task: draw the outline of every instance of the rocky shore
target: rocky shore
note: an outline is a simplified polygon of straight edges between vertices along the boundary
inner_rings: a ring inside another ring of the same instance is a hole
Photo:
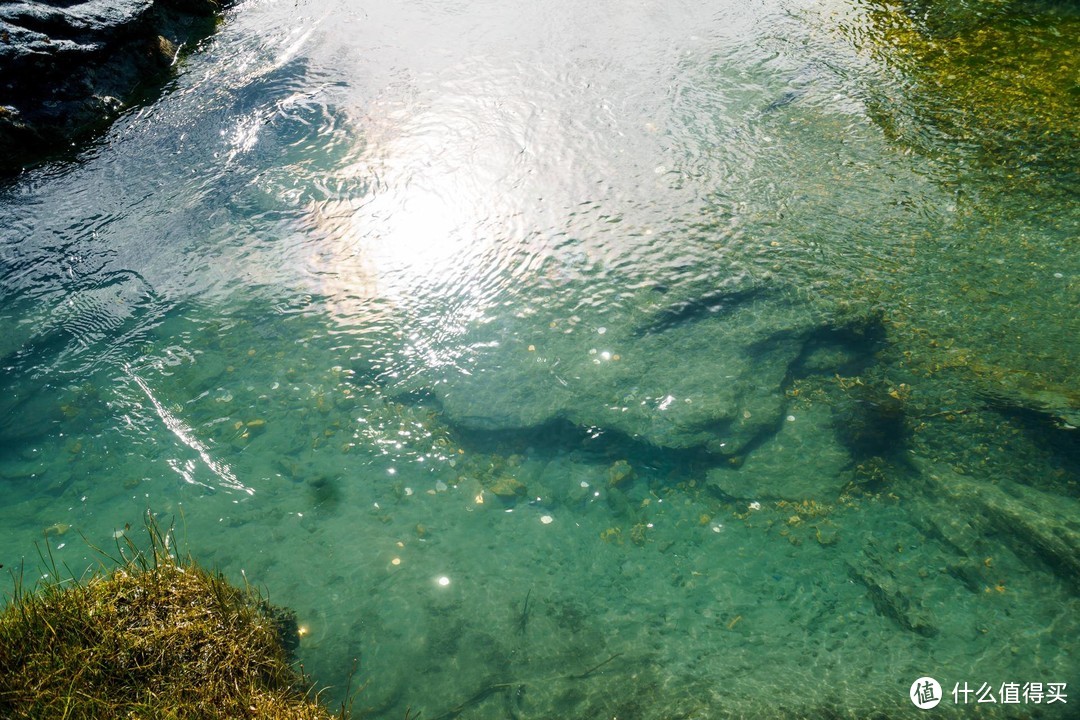
[[[14,174],[44,159],[63,156],[76,143],[103,129],[127,107],[154,95],[169,76],[169,70],[186,48],[213,32],[222,4],[217,0],[25,0],[0,4],[0,174]]]

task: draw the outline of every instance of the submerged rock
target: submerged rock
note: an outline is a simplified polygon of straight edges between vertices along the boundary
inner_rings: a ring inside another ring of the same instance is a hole
[[[992,535],[1011,547],[1018,556],[1038,561],[1073,588],[1080,588],[1080,525],[1075,518],[1075,502],[1057,495],[1014,483],[997,485],[959,475],[946,466],[918,460],[921,473],[930,495],[942,498],[976,530],[975,537]],[[970,547],[963,541],[952,540],[967,554],[977,557],[981,548]]]
[[[607,474],[609,487],[618,487],[633,480],[637,474],[626,460],[618,460],[609,467]]]
[[[220,4],[217,0],[67,0],[60,2],[26,1],[0,4],[0,173],[13,173],[41,159],[63,152],[73,144],[109,124],[128,104],[146,96],[164,80],[182,47],[211,33]]]
[[[1061,430],[1074,431],[1080,427],[1080,392],[1072,388],[1044,383],[1028,382],[1020,373],[1011,373],[995,384],[984,384],[979,391],[997,407],[1032,412],[1045,417]]]
[[[935,36],[949,36],[972,29],[1009,12],[1024,3],[1017,0],[968,0],[964,2],[956,2],[949,0],[903,0],[899,7],[928,34]]]
[[[830,425],[831,410],[826,405],[807,405],[782,426],[776,434],[751,452],[739,466],[725,465],[708,470],[706,483],[723,497],[745,500],[812,500],[822,502],[834,502],[850,479],[844,471],[853,461],[833,433],[822,431]]]
[[[872,547],[866,547],[861,556],[845,564],[850,578],[867,589],[868,595],[878,613],[896,623],[900,628],[929,638],[938,635],[939,631],[929,610],[924,607],[917,594],[898,579],[888,560]]]
[[[871,0],[870,26],[852,39],[900,74],[868,89],[868,110],[887,135],[932,157],[953,156],[966,167],[998,173],[1001,190],[1029,192],[1036,187],[1072,194],[1073,169],[1077,166],[1080,126],[1076,121],[1076,64],[1071,59],[1080,22],[1073,3],[977,0],[961,3],[938,0],[907,0],[899,4]]]
[[[490,485],[488,489],[495,495],[505,499],[510,498],[515,498],[524,495],[526,491],[526,486],[518,480],[511,477],[506,476],[498,479]]]
[[[868,317],[827,317],[778,288],[712,290],[695,298],[639,307],[617,324],[589,330],[553,319],[545,330],[526,330],[510,338],[494,324],[478,327],[468,343],[485,354],[475,362],[477,372],[460,372],[458,367],[433,378],[419,372],[406,390],[431,392],[441,403],[446,420],[469,431],[503,431],[533,428],[567,421],[579,427],[614,433],[661,448],[700,450],[722,456],[735,456],[776,433],[786,415],[785,383],[797,372],[804,372],[802,357],[825,336],[864,337],[856,328],[874,325]],[[841,353],[844,363],[852,353]]]

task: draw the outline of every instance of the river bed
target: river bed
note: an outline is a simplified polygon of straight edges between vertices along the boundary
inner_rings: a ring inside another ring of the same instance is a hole
[[[918,715],[908,690],[923,675],[941,682],[943,713],[1066,718],[1065,703],[1032,700],[1031,683],[1075,685],[1080,587],[1077,422],[1080,417],[1077,95],[1053,94],[1077,67],[1077,13],[1048,3],[971,26],[926,27],[877,3],[742,2],[384,2],[249,0],[230,8],[217,34],[187,54],[161,98],[128,112],[75,160],[32,169],[1,188],[0,563],[35,573],[42,544],[76,576],[125,533],[134,538],[148,508],[175,531],[194,558],[298,611],[304,671],[336,702],[352,687],[363,718],[581,718],[850,717]],[[1064,67],[1023,84],[1025,39]],[[961,81],[970,74],[1015,90],[1000,109]],[[1000,701],[992,705],[961,693],[986,685]]]

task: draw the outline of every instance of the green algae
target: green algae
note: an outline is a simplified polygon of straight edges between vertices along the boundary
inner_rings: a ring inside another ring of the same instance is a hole
[[[1080,157],[1080,51],[1073,40],[1080,34],[1080,14],[1066,7],[1033,3],[978,3],[959,12],[956,4],[932,2],[928,11],[874,0],[864,3],[868,25],[847,29],[857,48],[867,53],[895,74],[895,80],[880,91],[869,90],[869,106],[876,120],[891,136],[934,156],[950,145],[962,154],[973,148],[976,167],[992,173],[1004,192],[1023,187],[1029,192],[1036,187],[1075,188]],[[964,20],[935,24],[933,9],[950,7],[964,15]],[[979,11],[989,4],[993,12]]]

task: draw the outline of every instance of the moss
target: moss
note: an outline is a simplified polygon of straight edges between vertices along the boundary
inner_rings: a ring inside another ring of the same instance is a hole
[[[0,616],[0,717],[89,719],[106,718],[254,718],[301,720],[328,720],[333,716],[301,690],[302,679],[291,667],[283,643],[281,616],[253,591],[232,586],[226,580],[171,551],[171,534],[161,532],[150,522],[151,550],[122,549],[119,565],[110,572],[99,571],[81,582],[50,580],[31,593],[18,588]]]
[[[949,33],[934,32],[925,25],[926,14],[906,12],[904,7],[880,0],[866,0],[868,26],[849,33],[858,46],[901,74],[898,81],[871,92],[870,106],[878,123],[895,137],[935,156],[943,149],[942,140],[969,157],[974,148],[979,166],[1003,170],[1002,179],[1016,184],[1042,175],[1065,176],[1064,181],[1074,182],[1080,144],[1077,104],[1080,94],[1077,71],[1080,55],[1073,40],[1080,32],[1080,13],[1050,4],[988,4],[994,12],[970,12],[963,23],[954,23]]]
[[[960,2],[953,0],[900,0],[905,13],[925,32],[936,37],[941,37],[958,34],[970,28],[987,22],[1025,4],[1016,0],[967,0]]]

